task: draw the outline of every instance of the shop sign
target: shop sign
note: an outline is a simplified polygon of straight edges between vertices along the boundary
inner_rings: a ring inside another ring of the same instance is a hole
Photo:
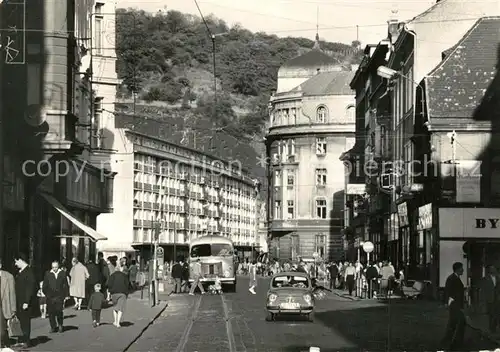
[[[346,189],[346,194],[349,195],[363,195],[367,193],[366,188],[366,184],[347,184]]]
[[[417,228],[420,232],[420,230],[431,229],[433,220],[432,215],[432,203],[430,203],[423,206],[419,207],[418,212],[418,223]]]
[[[439,232],[440,238],[500,238],[500,208],[441,208],[439,211]]]
[[[398,205],[398,209],[399,225],[403,227],[409,225],[408,215],[408,211],[406,202],[403,203],[399,204]]]
[[[389,227],[390,231],[389,230],[388,241],[392,241],[400,239],[399,238],[399,226],[400,228],[398,214],[394,213],[391,216]]]

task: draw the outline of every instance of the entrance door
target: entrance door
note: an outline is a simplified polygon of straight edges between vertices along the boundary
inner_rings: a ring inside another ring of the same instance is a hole
[[[470,290],[471,299],[473,303],[477,302],[481,280],[485,276],[487,266],[493,265],[500,272],[500,242],[481,241],[475,242],[467,243],[465,248],[468,259],[468,269],[470,281]]]

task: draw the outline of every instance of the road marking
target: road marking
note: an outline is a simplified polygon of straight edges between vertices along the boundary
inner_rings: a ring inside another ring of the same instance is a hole
[[[236,344],[234,334],[232,330],[232,326],[231,321],[229,316],[229,312],[226,301],[223,293],[221,296],[224,313],[224,316],[226,328],[226,332],[228,337],[229,351],[230,352],[236,352]]]
[[[203,295],[199,295],[194,305],[193,311],[184,331],[181,339],[176,349],[176,352],[184,352],[184,350],[188,341],[191,330],[196,319],[198,315]]]

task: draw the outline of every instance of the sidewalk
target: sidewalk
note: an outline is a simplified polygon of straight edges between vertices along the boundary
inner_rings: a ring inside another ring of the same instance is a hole
[[[143,300],[140,296],[140,292],[135,292],[129,296],[122,322],[122,327],[118,329],[112,325],[113,319],[112,307],[103,309],[101,319],[102,325],[97,328],[93,328],[89,311],[77,311],[72,308],[65,309],[64,333],[49,333],[49,320],[38,318],[32,319],[32,340],[33,346],[29,351],[77,352],[84,351],[88,352],[99,351],[121,352],[126,350],[149,326],[153,321],[161,315],[168,305],[167,299],[171,289],[170,285],[165,285],[165,292],[160,294],[160,304],[151,308],[148,297],[148,290],[144,290]]]
[[[438,302],[406,300],[397,299],[388,301],[368,300],[362,300],[340,309],[316,313],[316,319],[339,332],[347,338],[358,343],[360,349],[372,351],[437,351],[442,350],[442,340],[448,320],[448,313],[446,308]],[[463,351],[493,350],[500,345],[495,342],[485,338],[481,330],[467,328]]]

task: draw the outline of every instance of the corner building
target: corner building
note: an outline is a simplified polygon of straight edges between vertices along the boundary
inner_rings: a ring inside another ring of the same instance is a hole
[[[278,75],[277,92],[270,97],[270,127],[266,137],[266,151],[269,161],[268,170],[268,228],[269,250],[274,258],[296,260],[300,257],[312,257],[315,252],[325,260],[334,260],[341,259],[343,255],[342,233],[344,218],[343,211],[345,202],[344,189],[345,177],[343,164],[339,159],[340,155],[353,146],[355,126],[355,106],[354,95],[349,86],[354,74],[337,65],[336,60],[321,50],[318,41],[312,50],[287,62],[279,70]]]

